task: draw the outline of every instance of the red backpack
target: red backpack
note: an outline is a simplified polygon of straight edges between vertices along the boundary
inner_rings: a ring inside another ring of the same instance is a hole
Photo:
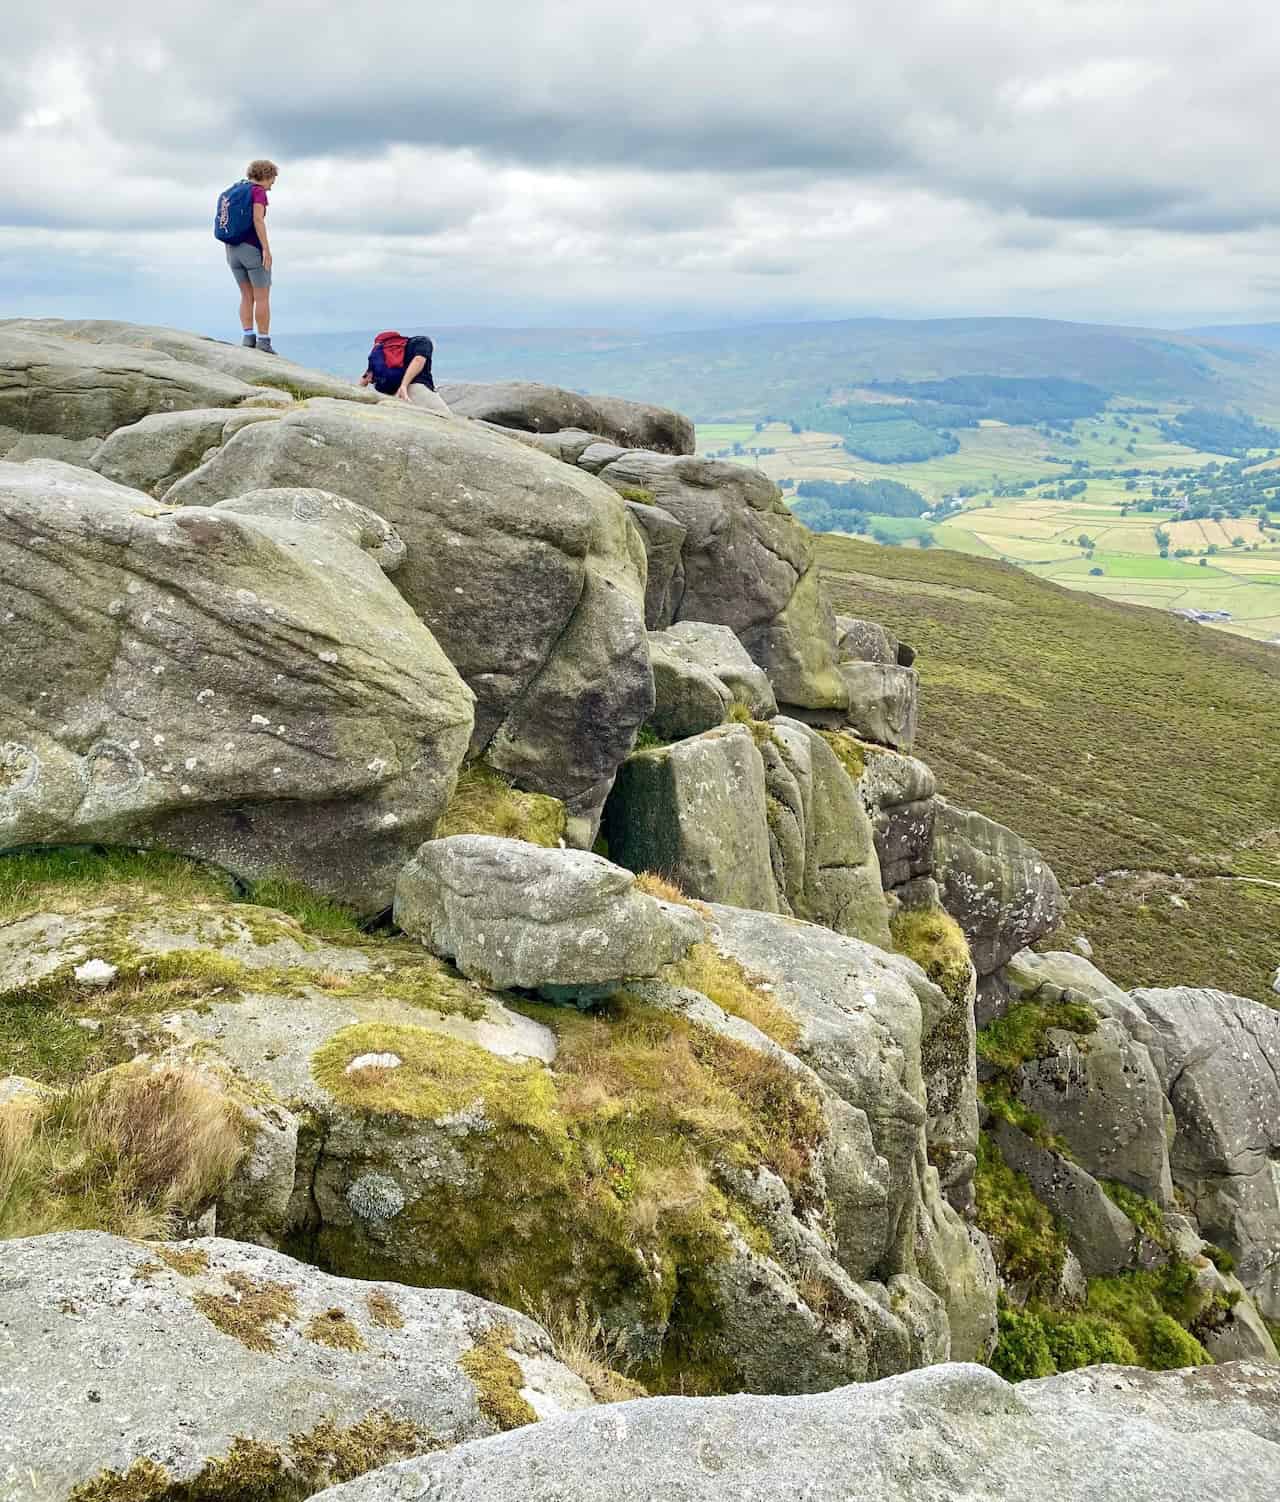
[[[407,339],[395,331],[385,331],[377,334],[369,355],[368,364],[375,388],[385,394],[396,394],[404,371]]]

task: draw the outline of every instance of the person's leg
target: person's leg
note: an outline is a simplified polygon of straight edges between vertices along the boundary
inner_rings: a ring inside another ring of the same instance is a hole
[[[252,287],[254,312],[257,328],[257,349],[267,353],[275,353],[270,338],[270,290],[272,282],[271,271],[262,266],[261,251],[255,250],[253,254],[254,263],[248,271]]]
[[[452,417],[451,410],[437,392],[428,387],[425,383],[416,382],[409,387],[410,403],[441,417]]]
[[[241,263],[238,253],[239,247],[228,245],[226,249],[226,257],[228,265],[236,281],[240,293],[239,310],[240,325],[242,332],[242,344],[252,347],[256,343],[253,333],[253,292],[248,271]]]

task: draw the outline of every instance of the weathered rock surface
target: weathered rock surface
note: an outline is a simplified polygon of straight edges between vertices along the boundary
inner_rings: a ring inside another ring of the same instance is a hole
[[[901,1276],[916,1280],[937,1295],[947,1307],[953,1357],[984,1355],[994,1334],[995,1287],[989,1264],[940,1190],[937,1171],[930,1163],[929,1125],[935,1115],[942,1126],[948,1153],[977,1148],[977,1118],[971,1073],[962,1054],[952,1054],[954,1076],[949,1085],[936,1078],[926,1086],[922,1059],[934,1033],[953,1027],[953,1005],[911,960],[814,925],[714,904],[717,946],[735,957],[797,1021],[801,1033],[792,1049],[853,1112],[840,1171],[829,1170],[834,1238],[840,1262],[853,1278]],[[947,1090],[969,1094],[968,1110],[953,1101],[943,1110]]]
[[[673,621],[684,591],[685,581],[682,551],[687,529],[667,511],[654,504],[626,500],[628,511],[643,535],[647,561],[647,574],[645,604],[645,624],[650,631],[662,630]]]
[[[16,435],[50,435],[65,441],[101,438],[122,425],[135,423],[151,414],[199,408],[233,407],[262,393],[242,379],[158,352],[116,344],[93,344],[11,322],[0,324],[0,430],[10,430]]]
[[[602,803],[616,768],[654,704],[644,623],[645,560],[640,535],[609,489],[587,475],[472,423],[434,421],[392,402],[370,409],[320,400],[237,433],[212,459],[166,493],[170,503],[209,505],[252,489],[285,487],[319,488],[365,506],[388,521],[403,539],[408,554],[394,581],[477,696],[474,749],[525,787],[558,796],[589,823]]]
[[[865,768],[857,789],[871,818],[883,885],[887,891],[932,874],[936,779],[925,763],[882,747],[865,751]]]
[[[1136,989],[1129,998],[1141,1017],[1133,1026],[1134,1038],[1148,1049],[1178,1125],[1170,1152],[1173,1181],[1190,1200],[1203,1235],[1235,1255],[1238,1275],[1267,1319],[1280,1319],[1280,1012],[1241,997],[1202,988]]]
[[[75,1488],[130,1475],[135,1495],[160,1496],[162,1487],[208,1486],[210,1495],[237,1495],[249,1455],[304,1490],[347,1479],[366,1467],[495,1433],[490,1393],[460,1363],[486,1339],[514,1361],[524,1401],[541,1417],[593,1403],[585,1385],[556,1360],[544,1330],[522,1315],[458,1291],[372,1284],[331,1277],[277,1253],[218,1238],[152,1246],[91,1231],[0,1242],[0,1495],[11,1502],[64,1502]]]
[[[673,619],[727,625],[735,632],[755,662],[767,671],[779,703],[814,710],[844,710],[849,694],[836,671],[834,655],[835,621],[820,590],[809,533],[792,517],[774,484],[756,471],[728,463],[635,450],[611,458],[599,471],[600,477],[619,492],[642,488],[687,530],[683,545],[684,586]],[[593,451],[588,450],[579,463],[588,463]]]
[[[892,946],[871,824],[853,784],[833,750],[814,729],[781,715],[769,723],[769,734],[759,742],[765,770],[766,811],[775,884],[781,911],[887,948]]]
[[[629,448],[644,448],[671,454],[691,454],[695,446],[693,424],[688,418],[671,410],[610,396],[589,396],[536,382],[512,381],[488,383],[451,382],[441,386],[441,394],[456,415],[477,418],[503,427],[535,433],[553,433],[573,428]]]
[[[848,691],[848,705],[844,719],[860,737],[902,752],[910,752],[916,735],[918,711],[918,676],[914,668],[884,665],[876,662],[854,661],[839,664],[839,673]]]
[[[612,990],[623,979],[650,976],[685,953],[704,933],[704,924],[690,908],[651,897],[636,888],[634,874],[588,851],[543,849],[519,841],[485,836],[456,836],[425,843],[399,876],[394,915],[399,926],[468,975],[490,985],[549,991],[554,994]]]
[[[7,845],[96,840],[167,848],[216,862],[245,876],[285,873],[367,912],[387,905],[399,866],[431,830],[449,798],[471,729],[471,696],[426,630],[369,557],[333,533],[311,528],[305,549],[279,524],[220,511],[157,515],[150,499],[91,473],[48,462],[0,466],[0,609],[7,654],[22,669],[8,676],[0,703],[4,782],[0,798],[0,841]]]
[[[393,573],[404,562],[407,549],[395,528],[375,513],[362,506],[325,491],[293,487],[249,491],[214,506],[212,510],[268,519],[278,524],[273,530],[279,535],[290,537],[296,547],[304,547],[309,539],[308,529],[317,528],[344,539],[369,555],[385,573]]]
[[[634,871],[653,871],[672,880],[689,896],[772,912],[778,910],[766,816],[764,766],[748,727],[731,724],[695,738],[633,753],[623,764],[605,812],[604,828],[612,859]]]
[[[376,394],[344,379],[305,367],[278,355],[268,355],[203,336],[162,327],[109,320],[14,319],[0,322],[0,340],[22,334],[44,341],[67,340],[83,365],[114,360],[115,354],[99,354],[101,348],[134,350],[149,358],[169,361],[161,370],[180,364],[221,374],[251,387],[250,396],[261,396],[264,389],[285,392],[286,398],[324,396],[371,405],[380,400]],[[162,410],[170,406],[162,398],[150,410]],[[187,377],[173,373],[169,379],[179,382]]]
[[[593,1502],[645,1502],[660,1496],[698,1502],[767,1502],[786,1496],[817,1502],[942,1502],[999,1495],[1025,1502],[1199,1502],[1206,1496],[1230,1497],[1233,1502],[1269,1502],[1280,1457],[1280,1377],[1274,1369],[1241,1364],[1197,1371],[1154,1374],[1104,1366],[1014,1387],[980,1366],[940,1366],[864,1386],[797,1398],[749,1397],[647,1400],[566,1416],[541,1425],[382,1470],[327,1495],[336,1502]]]
[[[1001,968],[1013,955],[1056,927],[1065,910],[1065,902],[1055,875],[1041,854],[1014,832],[979,813],[961,810],[938,798],[935,805],[933,841],[934,874],[941,888],[943,904],[965,932],[979,977]]]
[[[916,658],[913,649],[900,642],[888,629],[879,623],[845,616],[837,615],[835,619],[837,631],[836,646],[837,660],[842,663],[858,661],[910,667]]]
[[[777,712],[777,702],[767,675],[753,661],[736,636],[728,627],[690,620],[678,622],[653,636],[687,661],[708,671],[720,681],[732,699],[747,708],[755,720],[771,719]]]
[[[140,489],[157,498],[178,480],[202,463],[212,449],[218,448],[240,428],[256,421],[273,421],[279,414],[278,410],[267,407],[199,409],[187,411],[154,413],[109,434],[85,461],[87,466],[116,482]]]
[[[994,1122],[991,1135],[1010,1169],[1026,1176],[1036,1196],[1063,1224],[1071,1250],[1075,1253],[1087,1277],[1110,1277],[1132,1266],[1138,1238],[1134,1226],[1090,1174],[1076,1164],[1035,1144],[1028,1136],[1006,1122]]]
[[[655,706],[647,725],[659,737],[669,742],[700,734],[725,723],[732,700],[728,689],[713,673],[687,657],[666,640],[664,633],[652,633],[649,642],[650,661],[654,676]]]
[[[1082,956],[1065,952],[1038,955],[1028,949],[1015,956],[1000,974],[1018,1000],[1047,1004],[1068,1000],[1088,1000],[1100,1015],[1096,1030],[1083,1036],[1063,1029],[1049,1029],[1044,1054],[1022,1066],[1013,1077],[1017,1097],[1066,1142],[1077,1162],[1096,1178],[1117,1180],[1164,1207],[1172,1197],[1168,1144],[1172,1123],[1161,1083],[1147,1048],[1133,1039],[1120,1016],[1111,1015],[1116,1007],[1127,1010],[1125,995]]]

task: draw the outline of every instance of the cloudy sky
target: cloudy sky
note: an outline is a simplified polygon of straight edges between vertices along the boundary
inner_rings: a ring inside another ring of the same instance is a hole
[[[342,0],[277,0],[267,8],[191,0],[57,0],[8,13],[0,65],[0,314],[125,317],[221,332],[235,319],[235,290],[210,231],[214,198],[253,155],[272,156],[283,168],[271,207],[277,332],[387,324],[695,326],[801,317],[1015,314],[1165,324],[1280,319],[1280,29],[1274,0],[634,0]]]

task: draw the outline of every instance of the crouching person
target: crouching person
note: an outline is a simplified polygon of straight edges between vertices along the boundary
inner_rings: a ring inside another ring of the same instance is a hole
[[[365,372],[360,381],[361,386],[373,385],[381,394],[392,395],[440,416],[452,416],[451,411],[435,389],[432,374],[433,341],[425,336],[405,337],[393,331],[386,331],[376,335]]]

